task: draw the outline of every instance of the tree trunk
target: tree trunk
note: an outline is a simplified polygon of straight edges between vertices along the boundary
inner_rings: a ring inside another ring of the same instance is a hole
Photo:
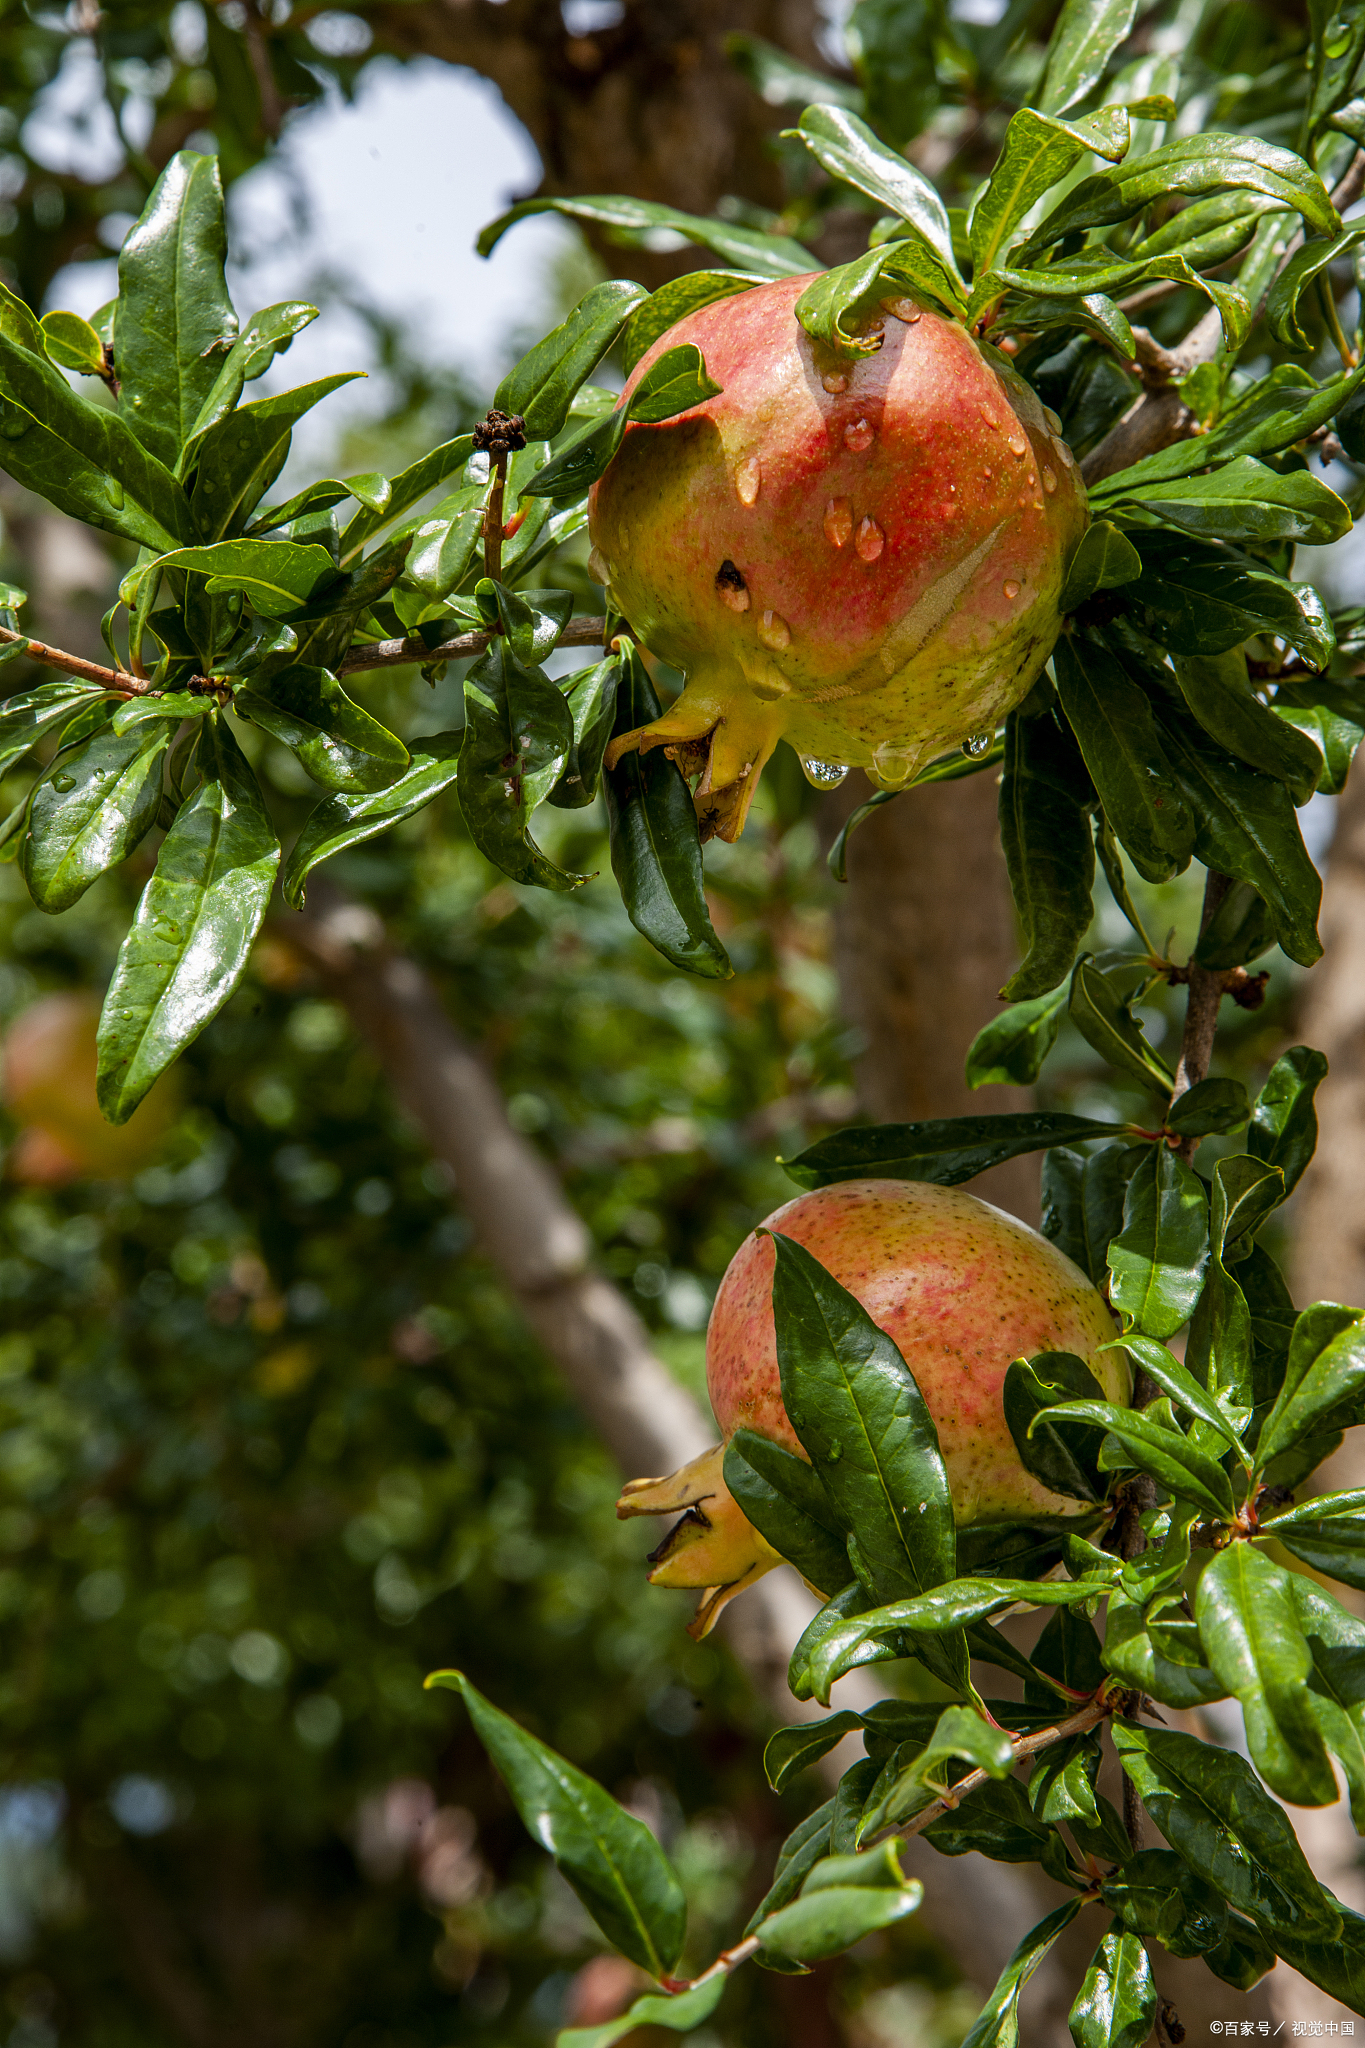
[[[847,1016],[866,1036],[856,1075],[863,1108],[878,1121],[908,1121],[1032,1108],[1031,1090],[993,1085],[980,1094],[968,1089],[964,1076],[965,1055],[974,1036],[1000,1009],[998,992],[1019,960],[1015,922],[997,824],[998,777],[989,772],[912,792],[871,814],[850,840],[847,889],[837,913],[836,958]],[[1039,1161],[1029,1156],[994,1169],[971,1182],[972,1191],[1037,1224]],[[867,793],[860,779],[845,803],[845,813]]]

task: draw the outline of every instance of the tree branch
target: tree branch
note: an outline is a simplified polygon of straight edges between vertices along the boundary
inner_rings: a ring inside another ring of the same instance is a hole
[[[138,696],[152,694],[152,684],[126,671],[112,669],[50,647],[19,632],[0,626],[0,644],[22,644],[27,658],[40,665],[51,667],[96,683],[107,690],[116,691],[126,696]]]
[[[1189,989],[1181,1050],[1172,1097],[1173,1102],[1207,1076],[1226,979],[1221,971],[1200,967],[1192,957],[1189,966]],[[1207,872],[1200,930],[1202,936],[1232,884],[1229,877],[1211,869]],[[1192,1159],[1197,1139],[1187,1137],[1176,1150],[1187,1162]]]
[[[425,666],[442,661],[463,659],[482,653],[497,635],[486,631],[471,631],[429,648],[420,638],[381,641],[355,647],[342,661],[337,674],[346,675],[369,669],[419,663]],[[558,646],[602,645],[607,624],[604,617],[570,618],[558,640]]]

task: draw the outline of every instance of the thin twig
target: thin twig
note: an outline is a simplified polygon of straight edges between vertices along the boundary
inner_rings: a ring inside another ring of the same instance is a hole
[[[0,643],[24,643],[25,656],[39,665],[51,667],[96,683],[106,689],[127,696],[140,696],[152,693],[152,684],[126,671],[108,668],[46,645],[22,633],[0,626]]]
[[[468,632],[430,648],[419,638],[385,640],[355,647],[343,660],[337,672],[344,676],[361,670],[419,663],[426,666],[444,661],[464,659],[481,653],[497,635],[486,630]],[[556,643],[562,646],[602,645],[607,624],[604,617],[571,618]]]
[[[1173,1102],[1207,1076],[1224,988],[1223,973],[1202,967],[1192,958],[1189,965],[1189,989],[1181,1050],[1172,1097]],[[1229,877],[1211,869],[1207,872],[1200,932],[1201,939],[1232,884]],[[1198,1139],[1186,1138],[1176,1149],[1179,1156],[1189,1163]]]
[[[1066,1720],[1015,1739],[1012,1745],[1014,1762],[1022,1761],[1047,1748],[1095,1726],[1112,1713],[1114,1702],[1102,1703],[1091,1701]],[[890,1824],[868,1839],[867,1847],[893,1836],[908,1838],[919,1834],[943,1814],[954,1809],[966,1795],[987,1782],[990,1774],[978,1768],[954,1784],[949,1795],[938,1799],[903,1823]]]
[[[486,576],[496,581],[501,578],[502,550],[504,535],[504,500],[508,457],[505,452],[493,456],[491,487],[484,516],[484,568]]]

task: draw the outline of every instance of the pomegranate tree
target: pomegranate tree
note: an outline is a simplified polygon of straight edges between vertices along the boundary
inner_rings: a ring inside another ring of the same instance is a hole
[[[624,405],[664,350],[695,343],[720,394],[657,426],[633,422],[590,502],[596,566],[646,647],[685,673],[685,691],[658,720],[615,739],[607,760],[662,744],[695,783],[702,836],[738,837],[762,766],[782,737],[809,763],[813,780],[858,765],[885,787],[900,787],[932,756],[993,728],[1026,694],[1055,643],[1063,568],[1087,521],[1085,495],[1070,451],[1031,390],[995,350],[981,347],[963,325],[902,295],[875,302],[863,325],[881,338],[875,353],[849,358],[812,341],[795,314],[810,277],[768,283],[697,310],[676,324],[639,361],[620,401]]]
[[[1016,1218],[962,1190],[924,1183],[869,1179],[842,1183],[794,1198],[745,1239],[725,1272],[707,1332],[707,1377],[712,1406],[726,1444],[741,1427],[806,1456],[783,1404],[771,1296],[775,1258],[771,1233],[779,1233],[806,1247],[892,1339],[913,1374],[935,1423],[958,1525],[1047,1519],[1086,1512],[1081,1503],[1050,1491],[1022,1465],[1001,1406],[1004,1378],[1012,1359],[1063,1350],[1084,1358],[1110,1401],[1127,1403],[1128,1369],[1123,1352],[1103,1349],[1115,1337],[1115,1322],[1101,1294],[1062,1251]],[[620,1515],[682,1513],[684,1518],[654,1554],[654,1584],[711,1588],[698,1614],[703,1633],[727,1601],[782,1559],[747,1520],[724,1485],[722,1445],[663,1480],[635,1480],[623,1490]]]

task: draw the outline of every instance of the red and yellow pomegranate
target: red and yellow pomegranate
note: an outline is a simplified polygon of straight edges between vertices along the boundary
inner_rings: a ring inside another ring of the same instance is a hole
[[[932,756],[992,729],[1026,694],[1055,643],[1063,570],[1089,516],[1074,459],[1025,382],[956,322],[907,298],[887,298],[870,316],[881,343],[876,353],[850,360],[812,342],[793,311],[810,277],[764,284],[690,314],[659,339],[634,370],[622,402],[665,349],[694,342],[721,394],[660,425],[633,423],[589,503],[595,568],[647,648],[686,674],[686,690],[658,720],[615,741],[607,759],[662,744],[696,784],[702,836],[738,837],[763,764],[783,737],[812,765],[810,773],[859,765],[884,787],[900,787]]]
[[[934,1419],[959,1525],[1059,1518],[1087,1512],[1078,1501],[1053,1493],[1023,1467],[1003,1415],[1002,1384],[1011,1360],[1049,1350],[1067,1350],[1085,1359],[1110,1400],[1128,1402],[1128,1369],[1123,1352],[1101,1350],[1116,1334],[1112,1312],[1084,1274],[1051,1243],[1018,1220],[963,1190],[909,1182],[864,1179],[805,1194],[776,1211],[764,1227],[801,1243],[856,1298],[899,1348]],[[723,1445],[666,1479],[634,1481],[623,1490],[618,1515],[683,1513],[684,1519],[654,1555],[653,1584],[707,1587],[693,1630],[704,1634],[728,1599],[782,1560],[751,1526],[723,1484]],[[726,1269],[706,1336],[708,1388],[723,1439],[744,1427],[804,1456],[782,1401],[771,1300],[775,1255],[770,1238],[752,1233]]]

